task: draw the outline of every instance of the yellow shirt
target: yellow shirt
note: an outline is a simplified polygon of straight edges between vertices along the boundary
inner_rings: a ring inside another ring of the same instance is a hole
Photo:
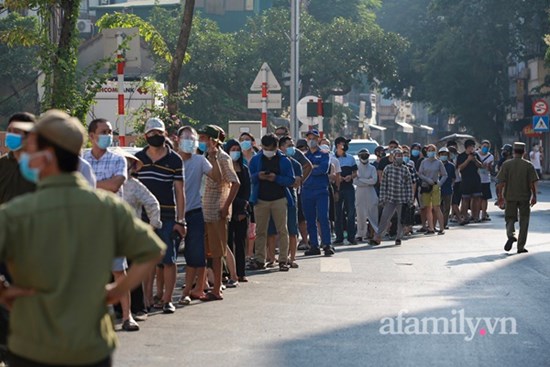
[[[165,246],[148,225],[135,218],[131,208],[114,195],[104,191],[90,189],[79,173],[48,177],[39,183],[36,192],[18,197],[0,208],[0,261],[6,261],[15,285],[36,290],[36,295],[17,299],[14,303],[10,318],[9,350],[18,356],[46,364],[80,365],[96,363],[108,357],[116,345],[116,338],[105,300],[105,286],[110,280],[112,261],[114,257],[126,256],[135,263],[145,262],[160,255]]]

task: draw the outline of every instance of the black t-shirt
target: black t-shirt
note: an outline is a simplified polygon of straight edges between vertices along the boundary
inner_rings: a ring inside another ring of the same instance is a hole
[[[465,168],[460,171],[463,182],[471,183],[482,182],[478,173],[478,168],[474,160],[471,160]],[[468,157],[468,153],[462,152],[464,153],[459,154],[457,158],[457,167],[459,167],[466,161]]]
[[[259,199],[265,201],[273,201],[285,198],[285,192],[284,188],[275,182],[264,180],[260,180],[258,196]],[[262,167],[261,171],[273,173],[280,175],[280,167],[279,165],[280,157],[276,155],[271,159],[269,159],[262,154]]]
[[[386,156],[382,158],[378,164],[377,169],[378,171],[382,171],[382,173],[387,165],[391,164],[391,163],[389,159],[389,156]]]

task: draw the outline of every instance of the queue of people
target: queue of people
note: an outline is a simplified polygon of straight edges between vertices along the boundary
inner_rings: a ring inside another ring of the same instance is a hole
[[[491,220],[488,214],[494,158],[490,152],[490,142],[465,141],[463,153],[452,140],[439,149],[434,145],[402,145],[396,140],[374,150],[375,162],[366,148],[358,151],[358,160],[348,153],[350,139],[338,136],[333,144],[314,129],[295,142],[283,126],[257,140],[248,131],[227,142],[224,129],[212,124],[196,130],[190,126],[180,127],[172,143],[162,120],[153,117],[145,123],[144,137],[148,145],[134,155],[112,147],[113,129],[109,120],[97,119],[89,123],[87,135],[92,147],[81,156],[85,135],[81,122],[61,111],[49,111],[39,118],[23,113],[10,118],[6,142],[11,152],[0,160],[0,204],[4,204],[0,210],[0,261],[6,263],[1,270],[0,301],[11,309],[11,335],[7,343],[13,365],[36,366],[62,364],[109,367],[115,339],[106,304],[118,304],[122,330],[135,331],[154,309],[173,315],[179,252],[185,257],[185,281],[178,305],[224,300],[224,291],[248,282],[247,273],[273,267],[284,273],[298,268],[297,251],[304,250],[304,256],[335,255],[337,246],[367,243],[376,247],[387,237],[399,245],[412,234],[443,235],[451,222],[463,225]],[[497,204],[506,210],[507,252],[516,241],[519,253],[525,252],[530,207],[536,203],[538,175],[532,163],[524,159],[525,144],[514,142],[509,159],[498,163]],[[36,313],[43,322],[31,328],[24,316],[27,311]],[[2,322],[7,321],[7,308],[2,308]],[[518,237],[513,226],[519,219],[520,225]],[[87,337],[68,341],[73,334]],[[75,289],[86,289],[85,297]],[[63,317],[46,317],[64,312]]]

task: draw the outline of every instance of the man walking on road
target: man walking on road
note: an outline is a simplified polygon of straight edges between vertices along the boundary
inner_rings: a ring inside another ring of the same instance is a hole
[[[510,251],[514,242],[518,241],[517,248],[517,253],[525,253],[529,252],[525,248],[530,217],[530,207],[534,206],[537,202],[537,186],[538,176],[534,167],[530,161],[523,159],[525,152],[525,144],[520,142],[515,142],[513,146],[514,158],[505,162],[499,172],[497,177],[498,181],[497,187],[498,203],[501,208],[505,202],[505,214],[507,237],[508,239],[504,247],[505,251]],[[515,224],[518,220],[518,210],[519,212],[519,236],[515,238]]]
[[[14,283],[0,282],[0,302],[12,308],[8,346],[10,353],[10,366],[76,366],[103,367],[111,366],[111,355],[116,343],[116,337],[111,319],[107,311],[107,303],[113,303],[139,284],[154,265],[164,249],[164,245],[146,224],[135,218],[131,208],[112,194],[101,190],[92,190],[80,174],[76,173],[85,133],[80,121],[60,111],[47,111],[31,131],[20,161],[20,169],[23,176],[38,184],[37,191],[17,198],[0,208],[0,261],[7,261]],[[108,285],[113,258],[117,256],[126,256],[134,262],[126,276]],[[28,129],[25,125],[17,125],[19,129]]]

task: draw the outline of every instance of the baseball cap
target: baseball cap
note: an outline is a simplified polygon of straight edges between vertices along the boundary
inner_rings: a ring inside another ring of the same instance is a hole
[[[319,137],[320,135],[318,130],[314,129],[310,130],[306,133],[306,136],[311,135],[313,135]]]
[[[77,119],[60,110],[49,110],[40,116],[36,124],[25,122],[14,122],[12,127],[24,131],[33,132],[45,138],[57,146],[67,151],[78,155],[83,145],[86,134],[81,122]]]
[[[337,145],[341,143],[343,143],[348,144],[351,140],[352,139],[348,139],[342,136],[335,138],[334,144]]]
[[[222,131],[221,128],[215,125],[207,125],[198,130],[198,134],[201,135],[205,135],[211,138],[215,141],[219,143],[222,141],[221,138],[222,133],[224,137],[223,130]]]
[[[296,147],[296,148],[300,149],[301,148],[309,146],[307,145],[307,141],[304,139],[298,139],[295,145]]]
[[[377,152],[386,150],[385,149],[384,147],[379,145],[379,146],[376,147],[374,151]]]
[[[161,119],[157,118],[151,118],[149,119],[148,119],[145,125],[145,134],[146,134],[153,130],[157,130],[163,132],[165,132],[165,125],[163,121]]]
[[[438,152],[441,153],[449,153],[449,149],[447,147],[443,147],[441,148],[440,148]]]

